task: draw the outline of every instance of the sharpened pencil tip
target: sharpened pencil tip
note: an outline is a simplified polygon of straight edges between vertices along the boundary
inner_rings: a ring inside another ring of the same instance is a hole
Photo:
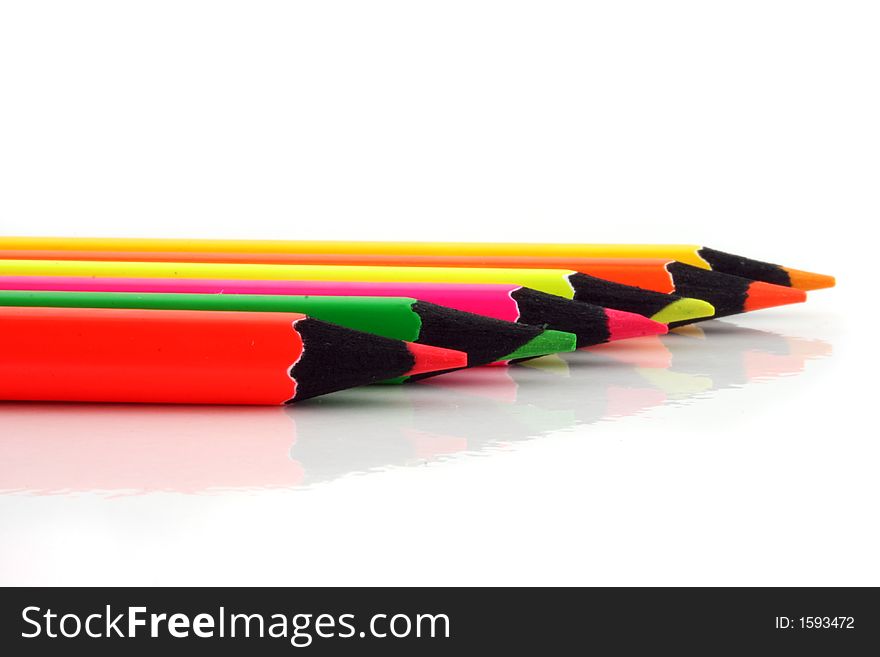
[[[667,334],[668,328],[665,324],[635,313],[610,309],[605,309],[608,318],[609,336],[609,341],[653,335]]]
[[[577,347],[577,336],[572,333],[548,329],[517,349],[502,360],[511,360],[523,358],[531,358],[544,355],[574,351]]]
[[[801,289],[776,285],[760,281],[754,281],[749,284],[746,300],[744,304],[744,310],[749,311],[802,302],[806,301],[806,292]]]
[[[414,358],[414,364],[411,370],[405,373],[406,376],[456,369],[466,367],[468,363],[466,353],[459,351],[415,343],[407,342],[406,346]]]
[[[836,280],[833,276],[821,274],[785,267],[784,269],[789,275],[791,282],[791,287],[798,289],[807,291],[834,287],[836,284]]]
[[[715,313],[715,309],[713,305],[703,300],[688,297],[684,297],[669,304],[652,316],[651,319],[666,324],[690,321],[712,317]]]

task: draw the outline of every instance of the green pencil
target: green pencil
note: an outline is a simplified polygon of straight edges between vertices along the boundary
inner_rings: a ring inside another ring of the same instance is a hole
[[[194,310],[303,313],[313,318],[385,337],[452,349],[467,353],[469,367],[493,362],[533,357],[575,350],[577,338],[574,334],[491,318],[409,298],[383,297],[150,293],[42,291],[0,291],[0,306],[119,308],[166,310]]]

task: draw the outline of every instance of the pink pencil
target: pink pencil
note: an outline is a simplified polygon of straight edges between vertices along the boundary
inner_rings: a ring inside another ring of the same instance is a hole
[[[503,320],[543,326],[576,334],[580,345],[593,345],[602,342],[642,336],[664,334],[667,330],[666,325],[637,314],[609,309],[513,285],[302,281],[282,281],[136,278],[46,277],[0,276],[0,290],[141,293],[231,294],[406,297]]]

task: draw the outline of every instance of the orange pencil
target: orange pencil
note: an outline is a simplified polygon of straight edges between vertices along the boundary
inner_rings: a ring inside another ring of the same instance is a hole
[[[278,254],[363,254],[501,256],[607,258],[656,258],[676,261],[719,272],[805,290],[812,290],[835,286],[834,277],[796,269],[692,244],[628,244],[440,242],[271,240],[141,238],[0,237],[0,258],[15,259],[81,259],[72,252],[100,254],[106,252],[122,253],[195,252],[210,258],[210,253],[231,254],[259,254],[271,256]]]
[[[670,293],[705,300],[715,307],[715,318],[805,301],[806,293],[802,290],[726,274],[667,259],[631,258],[594,258],[551,255],[529,256],[507,255],[472,255],[422,254],[416,255],[365,253],[284,253],[185,251],[59,251],[47,252],[33,251],[25,257],[50,257],[57,260],[101,261],[175,262],[254,264],[342,265],[490,268],[563,269],[580,272],[583,276],[571,278],[576,300],[626,310],[622,305],[627,290],[613,283],[664,293]]]

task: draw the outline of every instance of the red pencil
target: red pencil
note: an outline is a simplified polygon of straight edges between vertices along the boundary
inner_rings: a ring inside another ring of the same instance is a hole
[[[321,322],[296,313],[260,313],[70,308],[30,308],[0,307],[0,400],[185,403],[214,404],[284,404],[359,385],[405,376],[466,366],[466,355],[461,352],[389,339]]]

